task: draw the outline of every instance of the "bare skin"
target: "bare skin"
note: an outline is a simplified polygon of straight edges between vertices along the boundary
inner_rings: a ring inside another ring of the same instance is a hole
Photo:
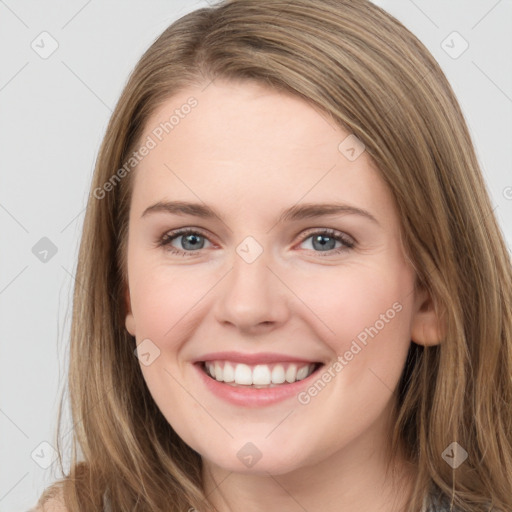
[[[440,343],[438,325],[429,294],[414,287],[415,275],[400,243],[399,218],[390,192],[365,150],[353,161],[339,145],[349,135],[301,99],[251,83],[215,82],[185,89],[162,105],[147,124],[142,140],[193,96],[198,103],[144,158],[136,170],[129,222],[127,314],[126,327],[139,344],[146,340],[160,351],[157,359],[140,367],[153,398],[175,431],[204,458],[204,485],[212,505],[220,512],[239,511],[396,512],[404,508],[416,470],[400,458],[395,461],[400,481],[384,477],[395,393],[411,341],[424,345]],[[231,350],[246,353],[283,353],[333,365],[341,354],[346,363],[320,392],[301,403],[296,396],[271,405],[253,408],[238,406],[210,393],[192,362],[207,352]],[[334,202],[365,210],[375,219],[352,211],[278,222],[282,210],[293,206]],[[184,201],[210,205],[224,220],[160,211],[142,214],[158,201]],[[250,236],[262,252],[249,264],[236,250]],[[249,442],[256,446],[262,457],[250,468],[236,455]],[[353,341],[373,325],[373,332],[355,355]],[[182,228],[196,230],[195,238],[169,232]],[[156,243],[168,234],[166,246]]]

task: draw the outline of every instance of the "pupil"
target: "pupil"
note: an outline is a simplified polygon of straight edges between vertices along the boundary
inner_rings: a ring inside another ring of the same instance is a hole
[[[313,240],[313,246],[317,249],[326,250],[330,250],[334,248],[332,245],[336,241],[332,237],[321,235],[317,235]],[[200,245],[199,240],[203,237],[192,234],[190,234],[183,237],[184,241],[183,245],[185,249],[196,248]],[[330,242],[331,246],[327,246]],[[188,243],[189,247],[185,247]],[[317,246],[314,244],[320,244]]]
[[[319,235],[313,238],[313,245],[316,249],[315,244],[317,242],[321,243],[320,244],[319,248],[326,250],[330,250],[334,248],[335,247],[327,247],[326,249],[326,243],[325,243],[320,241],[323,239],[327,239],[328,241],[327,243],[332,242],[336,243],[335,242],[335,241],[332,237],[321,235]]]
[[[184,248],[189,249],[192,248],[197,248],[198,244],[198,239],[203,237],[199,237],[193,234],[189,234],[184,237]],[[188,247],[185,246],[190,243],[190,239],[192,239],[191,247],[186,248]]]

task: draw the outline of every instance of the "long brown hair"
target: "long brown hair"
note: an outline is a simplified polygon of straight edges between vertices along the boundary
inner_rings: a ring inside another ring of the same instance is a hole
[[[297,95],[328,115],[338,125],[361,140],[391,190],[400,215],[404,246],[417,274],[417,285],[427,288],[446,324],[446,335],[441,344],[424,348],[412,342],[397,393],[397,417],[391,445],[396,453],[400,446],[419,469],[407,510],[419,511],[427,493],[435,486],[463,511],[512,510],[512,275],[510,258],[494,215],[468,130],[452,89],[435,60],[414,35],[385,11],[366,0],[232,0],[191,12],[172,24],[148,49],[135,68],[112,115],[97,161],[83,227],[74,294],[69,370],[69,394],[74,430],[70,472],[64,471],[60,444],[59,459],[63,478],[43,495],[41,502],[62,486],[68,510],[75,512],[102,510],[102,499],[107,491],[112,511],[209,510],[202,486],[200,456],[181,440],[157,408],[147,388],[134,353],[135,341],[125,329],[126,251],[127,229],[133,172],[125,165],[138,146],[148,119],[165,100],[192,84],[206,84],[217,77],[235,80],[252,80]],[[450,467],[441,455],[455,441],[468,452],[468,458],[457,468]]]

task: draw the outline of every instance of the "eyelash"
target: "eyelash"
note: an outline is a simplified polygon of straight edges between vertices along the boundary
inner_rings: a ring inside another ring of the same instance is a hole
[[[199,229],[184,228],[167,232],[157,241],[157,247],[163,247],[164,249],[172,254],[179,255],[186,257],[192,257],[193,253],[200,253],[202,250],[192,251],[186,251],[178,249],[170,245],[172,241],[181,236],[192,235],[199,235],[204,238],[208,239],[209,238]],[[314,235],[326,235],[331,238],[342,243],[344,245],[337,249],[331,249],[327,251],[312,251],[322,256],[331,256],[336,255],[354,248],[356,244],[354,240],[342,233],[332,229],[327,228],[321,230],[311,231],[306,234],[308,235],[301,239],[300,244]]]

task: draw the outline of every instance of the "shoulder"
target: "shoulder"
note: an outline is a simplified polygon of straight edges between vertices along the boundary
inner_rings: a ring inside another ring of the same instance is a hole
[[[28,512],[69,512],[65,505],[62,490],[52,492],[51,494],[43,494],[35,508],[32,509]]]
[[[61,500],[55,499],[50,499],[43,504],[32,510],[32,512],[68,512],[68,510],[65,506]]]

